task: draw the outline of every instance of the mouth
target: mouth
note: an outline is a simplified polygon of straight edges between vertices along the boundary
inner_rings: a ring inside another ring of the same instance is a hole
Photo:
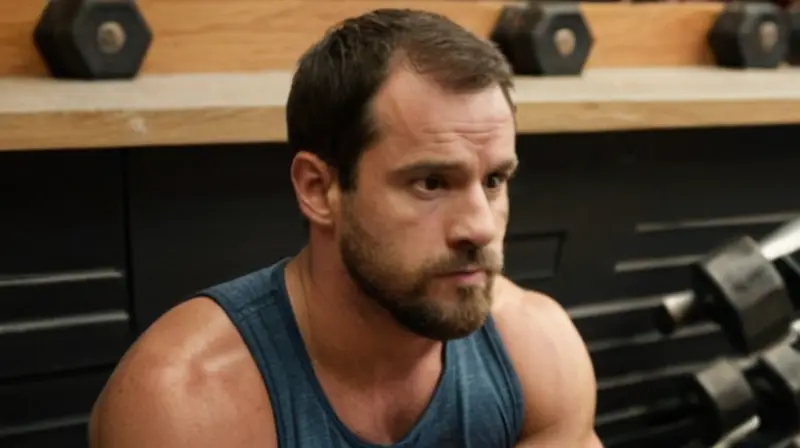
[[[490,273],[487,269],[483,268],[471,267],[445,273],[441,277],[455,282],[461,284],[481,284],[486,281]]]

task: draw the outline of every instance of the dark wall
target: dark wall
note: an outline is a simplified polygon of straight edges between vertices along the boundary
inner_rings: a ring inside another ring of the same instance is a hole
[[[239,146],[55,152],[0,153],[0,428],[0,446],[85,446],[85,417],[112,366],[135,336],[169,307],[201,288],[246,273],[294,253],[303,244],[303,232],[288,179],[289,151],[282,145]],[[727,342],[712,325],[697,325],[666,339],[654,333],[650,317],[657,295],[684,287],[687,264],[714,245],[744,231],[758,237],[800,212],[800,183],[796,183],[800,154],[794,147],[800,127],[529,136],[519,138],[521,171],[512,187],[512,211],[507,248],[507,273],[521,284],[550,293],[567,307],[590,348],[599,380],[598,431],[608,447],[677,446],[692,429],[685,405],[678,398],[683,376],[712,357],[731,352]]]
[[[68,446],[77,446],[84,439],[86,414],[109,371],[133,337],[128,311],[130,307],[125,216],[125,189],[121,153],[117,151],[95,152],[0,153],[0,447],[66,446],[57,441],[63,436]]]

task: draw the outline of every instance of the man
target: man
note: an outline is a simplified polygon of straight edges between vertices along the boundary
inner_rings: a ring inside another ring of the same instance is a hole
[[[170,310],[146,331],[123,358],[96,403],[89,427],[92,448],[409,447],[601,447],[593,428],[596,388],[593,369],[585,346],[564,310],[553,299],[519,288],[500,274],[503,264],[503,242],[509,214],[508,184],[517,166],[514,113],[509,93],[513,78],[505,59],[492,45],[442,17],[416,10],[380,10],[341,22],[300,59],[287,105],[288,142],[295,152],[290,172],[298,204],[308,223],[308,245],[293,258],[210,289]]]

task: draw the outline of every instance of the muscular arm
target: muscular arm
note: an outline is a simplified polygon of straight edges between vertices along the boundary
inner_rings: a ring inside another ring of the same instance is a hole
[[[603,448],[594,430],[594,420],[596,408],[596,383],[593,367],[586,346],[565,310],[549,297],[525,291],[520,291],[514,300],[508,300],[496,314],[499,329],[522,386],[525,402],[523,432],[517,448],[538,447]]]
[[[256,367],[241,346],[240,340],[227,321],[218,318],[218,310],[207,300],[198,300],[183,304],[169,312],[151,327],[133,346],[118,365],[94,406],[89,425],[90,448],[248,448],[254,446],[277,447],[271,407]]]
[[[178,372],[170,372],[162,367],[147,368],[139,365],[129,365],[111,379],[94,408],[90,421],[89,436],[91,448],[119,448],[150,447],[154,448],[185,447],[208,448],[225,445],[225,441],[212,431],[214,410],[188,394],[184,382],[185,375]]]

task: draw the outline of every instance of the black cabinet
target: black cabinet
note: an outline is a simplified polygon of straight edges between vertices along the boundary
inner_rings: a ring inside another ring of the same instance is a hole
[[[108,369],[114,365],[132,340],[129,291],[127,281],[126,203],[121,151],[0,152],[0,446],[48,446],[79,446],[86,441],[84,424],[89,407],[99,391]]]

